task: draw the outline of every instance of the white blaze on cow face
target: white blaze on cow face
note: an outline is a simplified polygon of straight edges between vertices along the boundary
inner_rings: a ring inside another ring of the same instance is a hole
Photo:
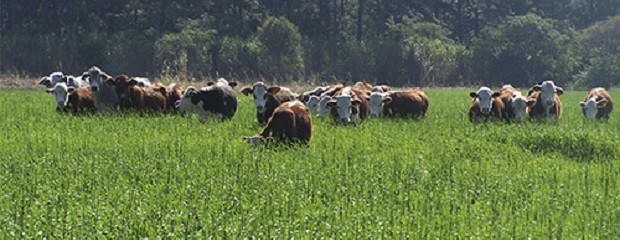
[[[580,106],[581,106],[583,110],[584,116],[587,119],[594,119],[597,113],[598,108],[601,108],[606,106],[607,102],[606,100],[602,98],[598,100],[596,96],[593,96],[585,102],[583,101],[580,102]]]
[[[58,108],[61,109],[65,108],[67,105],[68,100],[70,93],[74,91],[74,87],[67,87],[67,85],[63,82],[59,82],[54,85],[54,87],[47,90],[48,93],[54,94],[56,103]]]
[[[268,90],[266,86],[263,82],[257,82],[253,87],[252,92],[254,100],[254,102],[258,112],[263,113],[266,109],[266,104],[268,96]]]
[[[510,106],[514,115],[515,121],[520,122],[524,120],[526,116],[526,110],[528,106],[533,106],[536,101],[535,99],[527,99],[519,92],[515,92],[511,97],[511,106]]]
[[[470,95],[473,99],[474,97],[478,103],[479,108],[482,113],[486,114],[490,113],[492,108],[493,100],[495,94],[487,87],[481,87],[478,91],[474,92],[471,92]]]
[[[329,96],[323,96],[319,102],[317,110],[317,116],[322,117],[326,116],[328,115],[328,111],[327,104],[333,99]]]
[[[353,108],[358,106],[362,101],[355,99],[351,96],[350,92],[345,90],[341,95],[336,97],[326,104],[330,108],[336,108],[336,110],[339,120],[344,123],[352,123]],[[356,113],[356,115],[354,120],[357,121],[358,117]],[[358,111],[355,112],[359,113]]]
[[[381,115],[383,111],[384,105],[385,104],[391,101],[391,98],[387,95],[389,94],[383,93],[382,91],[380,92],[372,92],[370,96],[368,97],[369,101],[370,109],[370,115],[373,117],[377,117]]]
[[[554,81],[545,81],[540,85],[538,85],[534,87],[535,90],[539,90],[540,92],[540,98],[542,102],[538,104],[543,104],[543,106],[547,109],[548,109],[554,106],[555,102],[555,95],[562,95],[563,93],[563,89],[559,87],[556,86],[553,82]]]

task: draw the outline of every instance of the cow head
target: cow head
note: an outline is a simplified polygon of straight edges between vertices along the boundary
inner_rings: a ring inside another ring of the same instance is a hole
[[[607,100],[601,97],[597,99],[597,98],[598,97],[594,96],[585,101],[580,101],[580,105],[583,111],[584,117],[587,119],[594,119],[597,113],[598,108],[602,108],[606,106],[608,102]]]
[[[526,117],[526,113],[527,107],[531,107],[532,106],[536,103],[536,99],[528,99],[523,96],[520,92],[515,92],[511,97],[510,106],[514,115],[515,121],[519,122],[523,121]]]
[[[110,80],[113,80],[111,76],[108,75],[96,66],[93,66],[92,68],[88,70],[89,80],[89,84],[91,87],[92,91],[98,91],[102,84],[111,84]]]
[[[531,88],[530,92],[535,91],[539,91],[539,97],[541,102],[537,104],[542,104],[547,110],[555,105],[555,98],[556,94],[559,96],[563,94],[563,90],[562,88],[555,85],[553,81],[545,81],[540,84],[536,85]]]
[[[65,77],[63,73],[61,72],[53,72],[48,76],[44,76],[46,77],[41,78],[38,84],[41,85],[43,85],[49,88],[53,87],[56,83],[61,82],[64,77]]]
[[[57,106],[57,109],[64,109],[67,105],[69,98],[70,93],[71,93],[76,89],[73,87],[69,87],[63,82],[58,82],[51,88],[46,90],[46,92],[54,95]]]
[[[357,121],[359,110],[358,112],[358,108],[361,102],[358,98],[353,97],[349,91],[344,90],[340,96],[334,97],[326,104],[327,108],[333,109],[335,108],[337,115],[338,119],[343,123],[352,123],[352,114]]]
[[[305,103],[305,104],[309,109],[313,110],[318,108],[319,101],[320,103],[320,99],[318,96],[314,95],[313,95],[308,98],[308,99]]]
[[[329,96],[323,96],[320,100],[318,105],[317,112],[317,116],[322,117],[327,116],[328,114],[328,112],[327,103],[331,101],[333,99]]]
[[[178,100],[175,104],[175,108],[179,110],[182,113],[199,113],[205,109],[202,109],[202,102],[199,98],[198,94],[199,90],[193,86],[189,86],[183,93],[183,94],[180,100]]]
[[[51,85],[51,78],[49,76],[45,76],[43,77],[42,77],[38,83],[38,85],[43,85],[49,88],[54,86]]]
[[[246,87],[241,90],[242,93],[247,96],[251,93],[253,95],[255,106],[258,112],[262,113],[266,111],[266,106],[268,95],[275,95],[282,89],[278,86],[273,86],[269,87],[262,82],[259,81],[252,86],[252,88]]]
[[[478,103],[479,108],[481,112],[485,114],[489,114],[491,111],[493,103],[493,98],[497,97],[501,94],[500,93],[491,91],[492,90],[487,87],[481,87],[478,91],[474,92],[470,92],[470,96],[475,99]]]
[[[392,100],[389,94],[385,93],[381,92],[372,92],[370,96],[366,97],[369,101],[370,111],[370,115],[373,117],[377,117],[381,115],[383,111],[384,105],[388,103]]]

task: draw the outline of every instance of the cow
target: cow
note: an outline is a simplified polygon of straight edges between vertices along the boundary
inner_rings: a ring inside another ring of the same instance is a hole
[[[102,112],[114,112],[118,110],[120,103],[117,92],[116,94],[114,85],[110,84],[110,80],[114,79],[97,67],[94,66],[88,70],[88,75],[89,83],[93,92],[93,96],[95,104],[97,111]]]
[[[258,122],[261,124],[265,124],[268,119],[276,108],[282,103],[290,101],[296,100],[295,94],[289,89],[285,87],[277,86],[269,86],[261,81],[254,83],[252,87],[244,87],[241,91],[244,95],[248,96],[249,94],[253,95],[255,105],[257,112],[256,114]]]
[[[134,78],[130,78],[126,75],[120,75],[113,79],[109,79],[107,83],[114,86],[120,102],[120,107],[123,109],[134,109],[141,111],[160,112],[166,108],[166,93],[165,89],[157,88],[157,92],[154,88],[139,86],[139,82]]]
[[[68,76],[64,76],[61,81],[66,83],[68,87],[69,86],[75,87],[79,88],[80,87],[85,87],[89,86],[88,80],[88,76],[84,77],[84,75],[78,76],[79,77],[75,77],[72,75],[66,75]]]
[[[38,83],[38,85],[43,85],[47,87],[48,88],[55,86],[55,84],[61,81],[65,75],[61,72],[53,72],[48,76],[46,76],[42,77]]]
[[[586,119],[608,120],[610,114],[613,109],[613,101],[608,91],[601,87],[597,87],[590,90],[587,96],[579,103],[582,109],[583,114]]]
[[[303,102],[306,103],[311,100],[309,99],[313,96],[320,97],[321,95],[322,94],[330,88],[329,86],[318,86],[320,87],[315,87],[315,89],[302,93],[297,99]],[[319,100],[320,98],[316,99]]]
[[[68,106],[72,108],[74,113],[83,112],[87,110],[94,112],[96,110],[93,99],[93,93],[90,87],[84,87],[76,88],[71,86],[67,86],[65,82],[58,82],[55,86],[47,90],[47,92],[55,95],[57,106],[57,111],[61,112],[65,112],[68,110]]]
[[[470,92],[470,97],[473,98],[471,107],[470,107],[468,115],[471,122],[477,122],[493,120],[503,120],[504,105],[499,97],[499,92],[493,92],[490,88],[486,87],[481,87],[478,91]]]
[[[180,100],[183,95],[184,87],[185,86],[175,83],[170,83],[169,85],[165,86],[156,86],[155,85],[154,90],[163,93],[166,100],[166,109],[169,111],[174,111],[176,110],[175,105],[176,102]]]
[[[297,143],[308,144],[311,138],[313,129],[310,111],[301,101],[297,100],[285,102],[278,106],[274,111],[263,130],[259,135],[252,137],[248,137],[244,138],[246,141],[255,145],[266,140],[272,140],[276,142],[282,142],[292,144]]]
[[[366,94],[364,90],[354,86],[353,87],[345,87],[338,91],[327,104],[327,108],[329,108],[332,116],[335,120],[341,123],[359,123],[368,116],[369,110],[369,105],[366,98]]]
[[[534,120],[557,120],[561,115],[563,106],[559,96],[563,94],[563,89],[555,85],[553,81],[545,81],[532,87],[528,92],[527,98],[537,101],[531,106],[527,109],[529,117]]]
[[[310,110],[312,112],[316,113],[317,117],[324,117],[328,115],[327,102],[331,101],[333,99],[329,96],[325,96],[321,97],[313,95],[309,99],[305,104]]]
[[[370,113],[371,117],[378,117],[382,114],[389,117],[411,117],[417,119],[423,118],[427,111],[429,104],[428,97],[425,92],[418,88],[414,88],[406,91],[390,92],[372,92],[371,95],[367,97],[370,107]]]
[[[353,86],[363,91],[364,92],[371,92],[373,90],[373,86],[369,83],[365,81],[361,82],[356,82]]]
[[[524,121],[527,116],[527,107],[532,106],[537,101],[534,99],[528,99],[522,95],[520,91],[516,90],[515,88],[510,85],[503,85],[499,92],[499,96],[500,100],[504,103],[505,108],[503,114],[504,119],[508,122],[520,122]]]
[[[187,87],[184,92],[182,98],[174,105],[181,113],[187,113],[198,114],[203,122],[207,121],[209,117],[214,116],[221,118],[225,120],[232,118],[236,112],[238,103],[237,96],[235,92],[232,88],[229,83],[223,81],[219,81],[212,85],[199,90],[195,87],[191,86]]]

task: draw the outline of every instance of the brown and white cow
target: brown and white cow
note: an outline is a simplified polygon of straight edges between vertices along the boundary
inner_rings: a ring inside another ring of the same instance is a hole
[[[135,109],[139,111],[147,111],[160,112],[166,108],[166,99],[165,95],[166,93],[165,88],[157,87],[158,91],[150,87],[141,87],[138,85],[139,81],[132,78],[131,79],[126,75],[120,75],[113,79],[108,80],[108,84],[114,85],[120,101],[121,108],[128,109]]]
[[[597,87],[592,89],[584,99],[584,100],[579,102],[584,116],[586,119],[609,120],[609,115],[613,109],[613,101],[608,91],[601,87]]]
[[[527,98],[536,100],[535,104],[527,108],[528,115],[531,119],[538,120],[557,120],[561,115],[562,110],[563,106],[559,96],[563,94],[563,89],[555,85],[553,81],[545,81],[540,84],[535,85],[529,90]]]
[[[522,95],[520,91],[516,90],[515,88],[510,85],[503,85],[499,92],[499,97],[504,104],[505,108],[503,114],[504,119],[509,122],[520,122],[524,121],[527,116],[527,107],[535,105],[536,99],[528,99]]]
[[[329,108],[332,116],[336,121],[343,123],[359,123],[369,115],[369,104],[367,100],[365,91],[355,86],[351,87],[349,86],[341,89],[335,93],[329,102],[327,102],[327,108]]]
[[[45,91],[49,93],[54,94],[56,100],[57,106],[56,110],[64,112],[68,110],[68,107],[71,107],[74,113],[82,112],[86,111],[90,111],[94,112],[96,110],[93,98],[93,93],[90,87],[84,87],[76,88],[71,86],[67,86],[65,82],[58,82],[51,88]]]
[[[281,104],[285,102],[296,100],[295,94],[289,89],[285,87],[277,86],[269,86],[261,81],[254,83],[252,87],[245,87],[240,91],[246,96],[252,93],[257,112],[256,116],[259,123],[265,124],[268,119],[276,108]]]
[[[475,122],[493,120],[503,120],[504,104],[499,97],[499,92],[493,92],[490,88],[486,87],[482,87],[474,92],[470,92],[470,96],[473,98],[472,105],[469,110],[468,116],[469,114],[470,121]]]
[[[429,105],[428,98],[424,91],[418,88],[415,88],[404,91],[394,92],[372,92],[368,98],[370,107],[370,115],[373,117],[377,117],[383,114],[384,115],[390,117],[411,117],[419,119],[425,116]]]
[[[261,133],[257,136],[245,138],[246,141],[255,145],[266,140],[271,139],[278,142],[283,142],[292,144],[300,142],[298,143],[308,144],[311,138],[313,129],[310,111],[302,102],[298,100],[285,102],[275,109],[272,115]]]

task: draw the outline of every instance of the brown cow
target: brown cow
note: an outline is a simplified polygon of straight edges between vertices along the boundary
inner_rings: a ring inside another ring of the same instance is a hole
[[[329,102],[327,102],[327,106],[330,110],[331,114],[334,119],[343,123],[359,123],[368,116],[369,112],[369,104],[367,100],[365,91],[354,86],[352,87],[345,87],[336,92],[333,96]]]
[[[130,109],[135,109],[141,111],[154,111],[156,112],[164,110],[166,106],[166,93],[165,88],[161,88],[161,86],[156,87],[157,91],[153,88],[147,87],[141,87],[137,85],[138,81],[129,78],[125,75],[120,75],[113,79],[108,80],[108,83],[114,85],[121,103],[121,108]]]
[[[370,107],[370,113],[372,117],[377,117],[382,114],[391,117],[411,117],[419,119],[425,116],[429,105],[428,98],[424,91],[418,88],[414,88],[406,91],[398,92],[372,92],[368,98]]]
[[[285,87],[277,86],[268,86],[260,81],[255,83],[254,83],[252,87],[246,87],[241,90],[242,93],[247,96],[247,95],[252,94],[254,99],[255,106],[257,110],[257,114],[256,114],[258,122],[264,125],[268,119],[272,114],[275,109],[282,103],[290,101],[296,100],[295,94],[289,89]]]
[[[535,85],[529,90],[527,98],[530,99],[536,100],[535,104],[534,104],[527,109],[529,117],[532,119],[537,120],[545,119],[546,120],[557,120],[561,115],[562,110],[563,106],[559,96],[563,94],[563,89],[557,86],[551,81],[545,81],[540,84]]]
[[[580,104],[583,113],[585,118],[588,119],[607,120],[609,119],[609,115],[613,109],[613,101],[608,91],[600,87],[596,87],[598,88],[593,88]]]
[[[527,114],[527,107],[534,105],[536,101],[533,99],[528,99],[523,96],[520,92],[510,85],[504,85],[499,92],[499,99],[503,102],[504,106],[503,119],[509,122],[522,122],[526,118]]]
[[[308,144],[312,135],[312,123],[310,111],[300,100],[293,100],[295,101],[284,102],[277,108],[274,111],[263,130],[258,136],[243,138],[254,145],[268,139],[272,139],[279,142],[284,142],[293,144],[299,142],[304,144]]]
[[[469,110],[468,114],[471,122],[476,122],[492,120],[503,120],[504,104],[499,97],[499,92],[493,92],[487,87],[481,87],[478,91],[474,92],[470,92],[470,96],[473,98],[472,105]]]
[[[182,85],[175,83],[170,83],[169,85],[165,86],[155,86],[152,90],[157,91],[163,94],[166,100],[166,104],[165,108],[169,111],[176,111],[175,104],[178,101],[182,98],[185,87]]]
[[[90,111],[94,112],[96,110],[93,98],[93,93],[90,87],[82,87],[78,88],[72,87],[67,87],[65,82],[58,82],[54,87],[47,90],[48,93],[54,94],[56,99],[57,105],[57,111],[67,111],[69,106],[72,108],[74,113],[82,112],[86,111]]]

